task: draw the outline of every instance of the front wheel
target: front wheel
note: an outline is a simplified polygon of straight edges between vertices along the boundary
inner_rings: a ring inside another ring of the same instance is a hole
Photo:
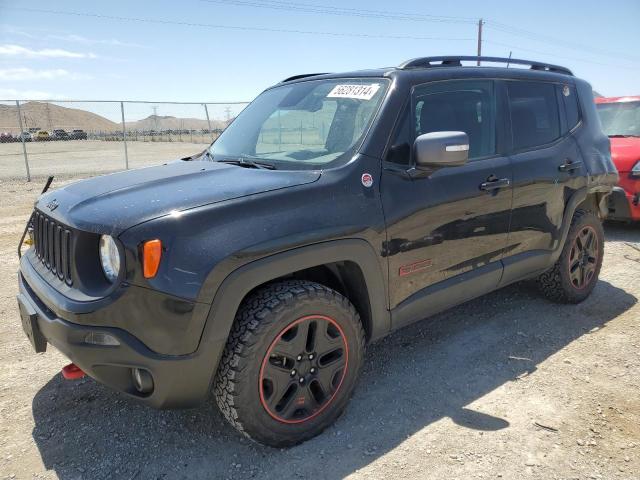
[[[596,284],[602,264],[604,251],[604,233],[601,221],[593,213],[579,209],[574,215],[561,255],[551,269],[539,276],[538,281],[541,291],[552,300],[567,303],[579,303],[588,297]]]
[[[364,332],[357,312],[348,300],[338,293],[322,285],[306,281],[286,281],[269,285],[257,291],[244,301],[237,315],[216,376],[214,391],[217,403],[224,416],[238,430],[254,440],[277,447],[294,445],[315,436],[335,421],[345,408],[352,394],[362,364],[364,352]]]

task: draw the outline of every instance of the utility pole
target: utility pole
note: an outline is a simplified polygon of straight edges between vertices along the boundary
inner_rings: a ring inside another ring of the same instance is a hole
[[[477,47],[477,56],[481,58],[482,50],[482,32],[483,20],[481,17],[478,22],[478,26]],[[477,64],[479,67],[481,64],[480,59],[478,59]]]
[[[227,124],[230,121],[231,117],[231,109],[228,105],[225,109],[225,113]]]
[[[158,106],[153,105],[152,107],[154,119],[154,130],[158,131],[158,116],[157,112],[158,110]]]
[[[53,132],[53,126],[52,124],[50,111],[48,102],[45,103],[47,120],[49,127],[49,131]]]

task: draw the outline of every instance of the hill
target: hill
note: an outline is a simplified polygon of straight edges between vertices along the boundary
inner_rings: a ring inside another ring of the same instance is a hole
[[[60,128],[67,130],[80,129],[87,131],[116,131],[120,128],[119,124],[97,114],[81,109],[65,107],[51,103],[39,102],[28,102],[20,105],[24,129],[37,128],[48,130]],[[0,104],[0,130],[15,134],[20,132],[17,118],[17,106]]]
[[[120,132],[122,128],[120,122],[114,122],[98,114],[81,109],[65,107],[56,104],[43,102],[28,102],[20,105],[24,129],[37,128],[44,130],[63,129],[69,131],[75,129],[82,129],[88,132]],[[195,130],[208,129],[208,124],[206,119],[150,115],[149,117],[135,121],[125,122],[127,129],[142,131],[155,130],[159,131],[172,130]],[[0,131],[16,134],[20,131],[17,118],[17,107],[13,105],[0,104]],[[228,122],[211,119],[211,129],[224,129]]]
[[[136,130],[140,131],[153,130],[159,131],[170,130],[195,130],[208,129],[208,124],[206,119],[190,118],[184,118],[169,116],[150,115],[149,117],[133,122],[125,122],[127,130]],[[226,122],[215,120],[211,120],[211,128],[215,129],[219,128],[222,129],[226,127]]]

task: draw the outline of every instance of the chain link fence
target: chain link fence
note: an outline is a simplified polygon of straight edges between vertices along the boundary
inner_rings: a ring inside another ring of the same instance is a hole
[[[218,136],[249,102],[206,103],[58,100],[0,100],[0,179],[14,179],[38,177],[104,173],[159,164],[199,153]]]

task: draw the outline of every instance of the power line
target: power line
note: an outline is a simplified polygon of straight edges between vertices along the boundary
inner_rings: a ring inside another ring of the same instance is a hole
[[[640,59],[623,55],[618,52],[612,52],[594,47],[589,47],[573,42],[556,38],[548,35],[544,35],[520,28],[511,26],[503,23],[492,21],[485,22],[487,27],[500,32],[533,40],[539,42],[549,44],[555,46],[560,46],[582,52],[600,56],[615,56],[619,58],[631,61],[640,61]]]
[[[426,21],[444,23],[454,23],[475,24],[478,19],[468,17],[443,16],[382,10],[361,9],[342,7],[322,6],[304,3],[295,3],[283,1],[269,0],[264,1],[256,0],[199,0],[204,3],[213,3],[240,6],[245,6],[278,10],[283,10],[306,13],[318,13],[331,15],[402,20],[415,21],[422,22]]]
[[[344,37],[390,39],[461,41],[470,41],[475,39],[462,37],[456,38],[406,35],[374,34],[347,32],[312,31],[305,30],[216,24],[158,19],[139,17],[129,17],[72,11],[42,9],[23,7],[9,7],[15,10],[32,12],[103,19],[108,20],[218,29],[249,31]],[[464,17],[439,16],[402,12],[393,12],[382,10],[372,10],[341,7],[328,7],[302,3],[296,4],[281,0],[199,0],[206,3],[220,3],[234,5],[302,11],[308,13],[323,13],[335,15],[355,16],[401,20],[446,22],[466,24],[471,23],[476,24],[478,20]],[[530,31],[502,23],[489,20],[483,20],[482,25],[507,34],[530,38],[537,41],[552,44],[556,46],[564,44],[568,48],[597,55],[606,56],[613,55],[602,50],[596,51],[572,42],[562,41],[549,36],[540,35]],[[557,55],[542,51],[524,48],[517,49],[582,62],[606,66],[617,66],[589,60]],[[514,48],[507,44],[484,39],[484,42],[509,48]],[[618,58],[633,61],[638,60],[615,53]],[[621,68],[633,68],[628,65]]]
[[[581,58],[572,57],[560,55],[557,54],[533,49],[518,47],[509,44],[484,39],[483,43],[500,46],[513,50],[518,51],[518,50],[523,51],[540,54],[547,56],[552,56],[558,58],[579,62],[589,63],[602,66],[607,66],[619,68],[628,68],[630,69],[637,68],[629,65],[614,65]]]
[[[313,31],[262,27],[255,27],[231,25],[214,24],[168,20],[137,17],[129,17],[89,13],[85,12],[41,9],[22,7],[9,7],[15,10],[49,14],[73,16],[94,18],[110,20],[169,25],[207,28],[278,33],[287,33],[341,37],[393,39],[460,41],[464,41],[475,40],[472,38],[454,38],[421,36],[399,35],[385,35],[345,32]]]
[[[379,18],[402,21],[451,23],[466,24],[476,24],[478,19],[469,17],[461,17],[428,15],[415,12],[396,12],[381,10],[360,9],[341,7],[321,6],[304,3],[295,3],[279,0],[199,0],[199,2],[252,7],[307,13],[316,13],[341,16],[352,16],[370,18]],[[632,61],[640,61],[636,58],[626,57],[616,52],[609,52],[605,50],[587,46],[537,33],[496,21],[488,20],[482,23],[488,27],[500,32],[531,39],[535,41],[550,44],[602,56],[610,56],[614,55],[620,58]]]

